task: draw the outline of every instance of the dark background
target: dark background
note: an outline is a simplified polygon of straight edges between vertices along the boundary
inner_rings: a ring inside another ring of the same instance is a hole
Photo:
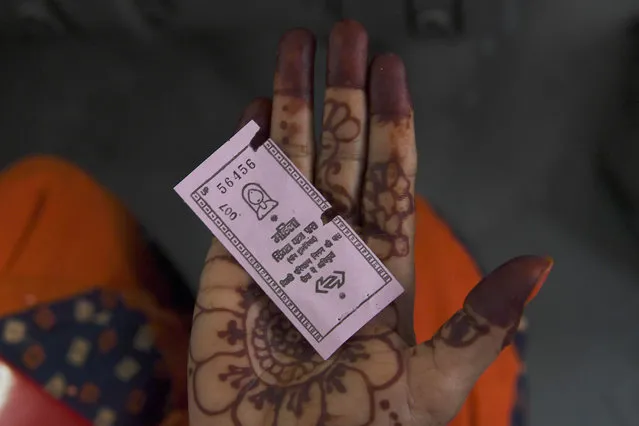
[[[0,0],[0,168],[29,153],[55,153],[75,161],[112,190],[129,206],[194,289],[211,234],[171,191],[173,186],[231,135],[242,108],[253,96],[270,94],[277,39],[286,28],[306,25],[318,34],[317,94],[323,93],[326,37],[333,22],[343,16],[359,19],[368,27],[374,52],[392,50],[404,56],[414,97],[419,155],[418,189],[450,223],[485,271],[512,256],[528,252],[552,255],[557,263],[546,286],[528,311],[530,320],[529,361],[532,425],[632,425],[639,419],[639,270],[635,267],[639,245],[628,209],[628,193],[610,185],[610,174],[639,191],[637,137],[628,130],[624,105],[628,69],[626,28],[633,13],[639,12],[639,0],[489,0],[461,2],[460,13],[448,13],[452,0],[424,0],[418,8],[437,8],[464,25],[425,25],[402,1],[342,0],[234,0],[230,2],[147,0]]]

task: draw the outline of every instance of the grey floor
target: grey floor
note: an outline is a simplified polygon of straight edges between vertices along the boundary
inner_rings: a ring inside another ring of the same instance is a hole
[[[639,244],[598,171],[598,152],[631,142],[620,123],[624,69],[624,27],[632,12],[639,12],[638,0],[540,0],[504,14],[475,7],[466,38],[453,43],[408,38],[398,1],[368,8],[364,1],[346,1],[346,13],[368,25],[374,50],[395,50],[405,58],[414,95],[420,155],[418,188],[448,220],[485,270],[512,256],[529,252],[553,255],[557,264],[545,288],[528,311],[531,319],[529,361],[532,389],[532,425],[636,425],[639,421],[639,270],[636,266]],[[320,37],[318,71],[324,66],[325,37],[334,18],[310,1],[232,2],[220,12],[200,0],[183,1],[171,26],[183,39],[147,38],[142,44],[98,36],[82,41],[63,38],[33,43],[4,42],[0,54],[0,167],[29,153],[42,152],[59,154],[80,164],[125,201],[159,242],[194,287],[209,239],[208,231],[180,201],[170,188],[230,136],[241,108],[252,96],[269,94],[277,39],[285,28],[303,25],[314,29]],[[272,11],[275,4],[286,7],[285,12]],[[322,85],[323,72],[318,72],[318,84]],[[146,31],[134,35],[144,40]]]

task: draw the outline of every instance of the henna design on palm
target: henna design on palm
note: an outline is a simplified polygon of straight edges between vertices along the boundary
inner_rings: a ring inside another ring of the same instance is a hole
[[[248,288],[237,291],[237,305],[224,309],[219,308],[201,309],[194,316],[194,327],[201,326],[200,322],[223,324],[216,335],[225,345],[213,345],[210,353],[203,353],[197,342],[191,342],[190,355],[192,367],[190,371],[193,398],[197,409],[209,416],[223,416],[237,426],[250,425],[252,416],[262,419],[273,416],[273,425],[287,425],[294,419],[306,418],[309,425],[327,425],[334,414],[334,407],[340,396],[346,394],[366,403],[360,410],[367,415],[367,425],[374,420],[376,411],[375,394],[395,384],[405,371],[401,351],[391,339],[392,331],[387,329],[381,332],[357,335],[349,341],[329,360],[324,361],[269,299],[260,292],[255,283]],[[216,379],[221,385],[216,392],[207,392],[205,383]]]
[[[463,309],[454,314],[452,318],[441,327],[435,335],[433,340],[440,340],[450,346],[459,348],[469,346],[482,336],[487,335],[490,331],[490,324],[480,324],[476,318],[468,314]]]

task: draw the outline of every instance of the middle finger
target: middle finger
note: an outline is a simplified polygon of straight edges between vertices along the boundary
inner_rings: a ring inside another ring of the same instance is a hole
[[[354,21],[347,21],[338,22],[332,29],[329,40],[327,72],[327,89],[325,94],[323,126],[315,180],[316,185],[339,214],[353,224],[359,216],[359,202],[366,149],[366,101],[365,90],[368,48],[368,36],[362,25]]]

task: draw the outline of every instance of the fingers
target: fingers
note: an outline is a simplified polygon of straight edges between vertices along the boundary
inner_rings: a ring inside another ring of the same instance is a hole
[[[415,372],[410,384],[416,400],[420,400],[429,407],[442,407],[442,416],[452,416],[463,402],[466,396],[483,371],[495,360],[505,346],[510,344],[520,322],[525,304],[535,295],[546,279],[552,266],[552,260],[534,256],[523,256],[512,260],[499,267],[481,281],[467,296],[462,309],[446,322],[431,340],[415,348],[409,362],[411,371]],[[439,392],[425,392],[426,386]]]
[[[359,220],[359,204],[366,151],[366,100],[365,89],[367,69],[368,43],[368,36],[363,26],[357,22],[348,20],[337,23],[333,28],[329,38],[327,76],[327,87],[325,95],[321,145],[318,157],[315,183],[338,213],[351,223]]]
[[[250,276],[246,273],[218,240],[214,238],[210,247],[201,276],[197,300],[198,307],[206,309],[212,306],[219,294],[215,294],[215,290],[224,289],[242,289],[247,287],[251,281]],[[260,127],[260,131],[256,137],[266,138],[269,134],[271,110],[271,100],[264,98],[257,98],[250,103],[243,113],[237,127],[241,128],[253,119]]]
[[[413,246],[415,221],[414,216],[414,185],[417,163],[412,107],[404,65],[397,55],[387,54],[376,57],[371,64],[370,79],[370,97],[371,121],[369,125],[369,145],[363,196],[362,215],[365,236],[370,247],[405,287],[405,292],[396,302],[399,314],[398,323],[398,331],[409,345],[414,342],[413,324],[414,274]]]
[[[256,98],[245,108],[236,128],[239,130],[250,121],[252,120],[256,122],[260,128],[259,134],[262,134],[268,136],[270,133],[270,127],[272,103],[270,99],[266,98]]]
[[[314,144],[313,139],[313,86],[315,47],[315,40],[313,35],[310,31],[302,29],[295,29],[286,33],[281,39],[278,46],[276,70],[274,80],[274,86],[273,109],[271,121],[271,137],[303,173],[310,178],[312,174]]]

